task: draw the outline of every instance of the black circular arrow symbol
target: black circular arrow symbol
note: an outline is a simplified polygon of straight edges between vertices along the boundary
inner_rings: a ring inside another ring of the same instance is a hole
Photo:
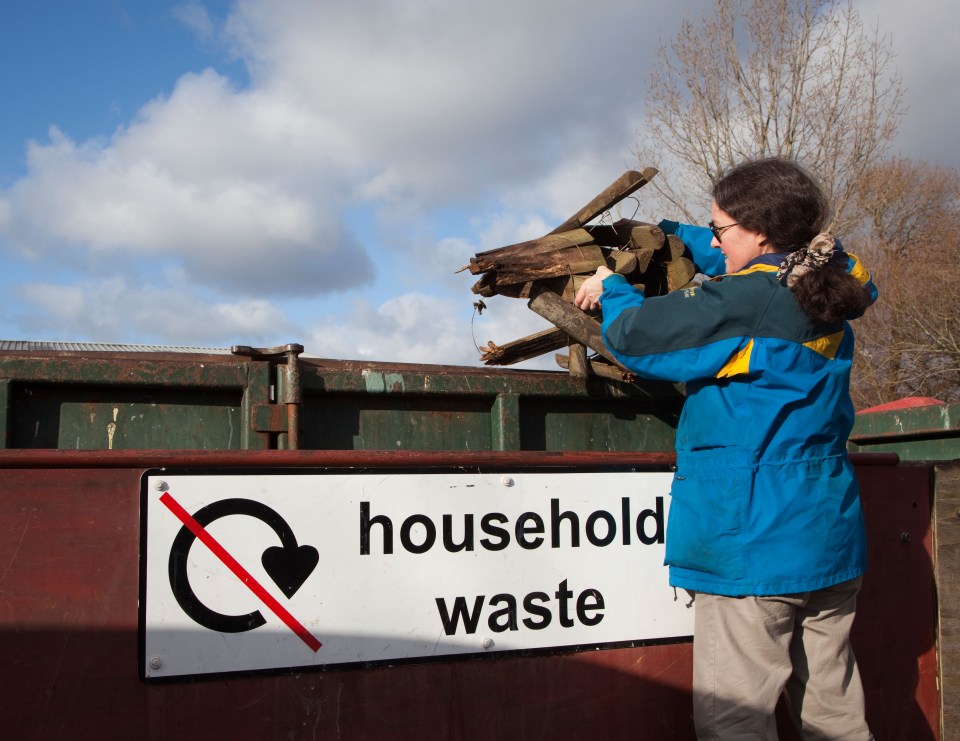
[[[216,520],[231,515],[248,515],[269,525],[279,537],[282,545],[266,548],[260,560],[266,572],[288,598],[294,595],[313,571],[320,559],[316,549],[310,546],[298,546],[294,533],[286,521],[275,511],[262,503],[248,499],[232,498],[218,501],[203,507],[192,516],[203,529]],[[171,589],[178,603],[188,616],[202,626],[218,632],[235,633],[252,630],[267,622],[259,610],[243,615],[226,615],[210,609],[199,600],[190,586],[187,569],[188,553],[197,536],[184,524],[173,541],[168,566]]]

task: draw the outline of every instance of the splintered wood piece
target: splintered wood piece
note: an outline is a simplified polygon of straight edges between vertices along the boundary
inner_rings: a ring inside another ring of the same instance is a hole
[[[483,352],[480,359],[485,365],[511,365],[561,348],[568,344],[569,336],[560,329],[553,328],[501,345],[497,345],[490,341],[486,347],[480,348]]]
[[[598,260],[602,262],[611,250],[603,248],[591,243],[591,244],[570,247],[539,255],[532,255],[514,256],[496,261],[494,269],[499,272],[516,270],[533,269],[554,265],[565,265],[590,264]]]
[[[489,272],[481,276],[481,278],[473,285],[471,289],[474,294],[478,294],[482,297],[487,298],[497,295],[498,292],[495,287],[495,273]]]
[[[590,372],[596,376],[624,382],[632,382],[636,380],[637,376],[631,372],[618,366],[614,366],[609,363],[591,359],[588,363]],[[555,359],[557,363],[561,368],[570,369],[570,358],[566,355],[560,354],[556,354]]]
[[[565,301],[558,294],[547,291],[539,291],[528,301],[528,307],[568,334],[574,339],[619,366],[618,362],[606,347],[602,339],[599,323],[571,304]]]
[[[557,233],[552,233],[536,239],[509,245],[477,253],[471,260],[470,268],[472,273],[482,272],[493,267],[498,259],[514,256],[535,255],[569,247],[592,243],[594,239],[588,230],[579,228]],[[489,268],[484,266],[489,263]]]
[[[577,246],[534,257],[519,259],[499,266],[494,270],[496,287],[530,281],[536,281],[566,275],[592,273],[600,266],[606,264],[605,256],[601,248],[595,245]]]
[[[641,172],[633,171],[628,171],[622,175],[575,214],[550,233],[558,233],[581,227],[612,207],[650,181],[658,172],[656,168],[648,167]]]
[[[661,228],[655,225],[642,222],[627,220],[623,220],[611,225],[592,225],[585,227],[593,236],[594,241],[602,246],[614,246],[631,249],[642,249],[646,248],[659,249],[664,243],[667,237]]]
[[[545,290],[559,294],[564,293],[566,285],[571,276],[563,276],[565,277],[553,278],[534,282],[530,281],[522,283],[502,285],[496,287],[495,294],[516,298],[528,299],[532,297],[536,291]]]

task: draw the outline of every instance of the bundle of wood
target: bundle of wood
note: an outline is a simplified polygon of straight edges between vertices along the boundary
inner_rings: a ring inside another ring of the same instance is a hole
[[[541,238],[477,253],[464,268],[481,277],[471,290],[482,297],[500,295],[528,299],[528,306],[557,327],[502,345],[490,342],[482,349],[481,360],[488,365],[509,365],[570,345],[570,356],[557,355],[557,363],[576,375],[596,374],[621,380],[632,380],[632,376],[607,351],[601,338],[598,317],[579,310],[572,302],[582,282],[603,265],[620,274],[649,297],[690,285],[695,272],[692,262],[684,256],[684,245],[675,235],[667,235],[655,225],[631,220],[591,224],[652,179],[658,170],[648,167],[641,172],[629,171],[616,180],[575,215]],[[585,346],[597,353],[597,357],[587,362]]]

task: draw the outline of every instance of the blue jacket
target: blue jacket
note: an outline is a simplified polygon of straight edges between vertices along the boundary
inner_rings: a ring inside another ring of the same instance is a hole
[[[677,463],[667,530],[666,557],[672,586],[730,596],[784,594],[814,590],[855,578],[865,571],[865,536],[857,484],[845,448],[855,415],[848,391],[854,341],[848,322],[831,328],[815,327],[801,310],[791,291],[775,279],[782,255],[757,258],[738,272],[648,300],[617,274],[604,279],[602,332],[607,346],[626,367],[646,378],[686,382],[687,398],[677,430]],[[722,253],[710,247],[710,230],[664,222],[660,226],[679,235],[703,272],[722,269]],[[876,295],[868,273],[854,256],[837,252],[850,271]]]

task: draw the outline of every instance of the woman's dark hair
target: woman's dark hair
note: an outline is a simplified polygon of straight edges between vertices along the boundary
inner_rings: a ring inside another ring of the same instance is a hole
[[[764,235],[771,248],[777,252],[787,253],[806,248],[814,237],[822,231],[830,216],[829,202],[815,178],[796,162],[782,158],[765,158],[745,162],[726,171],[714,182],[713,195],[716,204],[738,224],[749,231]],[[871,302],[868,291],[848,273],[844,263],[833,260],[817,269],[808,271],[792,285],[798,304],[815,325],[838,325],[845,317],[859,316]]]

